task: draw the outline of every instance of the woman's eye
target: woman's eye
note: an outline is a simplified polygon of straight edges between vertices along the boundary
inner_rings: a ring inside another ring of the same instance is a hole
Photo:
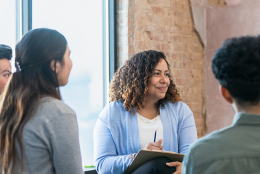
[[[169,76],[171,74],[166,74],[164,75]]]
[[[159,73],[154,73],[154,75],[159,75]]]
[[[5,77],[9,77],[11,75],[9,74],[4,74],[3,76]]]

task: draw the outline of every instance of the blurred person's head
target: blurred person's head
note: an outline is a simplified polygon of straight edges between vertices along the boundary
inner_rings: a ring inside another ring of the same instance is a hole
[[[181,100],[180,95],[172,78],[169,64],[164,53],[158,51],[150,50],[135,54],[132,58],[126,61],[122,67],[118,69],[114,76],[110,89],[110,101],[119,101],[124,104],[126,111],[142,110],[145,106],[147,101],[153,101],[157,107],[161,106],[164,107],[165,102],[170,101],[175,102]]]
[[[0,95],[1,95],[9,78],[11,74],[11,66],[10,61],[12,57],[12,51],[11,47],[8,46],[3,44],[0,44]]]
[[[215,76],[219,82],[221,86],[221,92],[225,99],[230,103],[234,104],[241,109],[250,107],[258,105],[260,100],[260,37],[244,37],[228,39],[223,43],[222,47],[217,50],[212,61],[212,66],[213,72]]]
[[[33,30],[27,33],[16,46],[15,54],[15,65],[17,70],[11,77],[2,96],[0,107],[0,164],[0,168],[3,169],[4,173],[8,173],[13,169],[13,165],[16,161],[15,139],[17,138],[22,152],[23,154],[21,135],[23,127],[30,118],[33,112],[38,105],[40,98],[44,96],[52,97],[60,100],[61,98],[59,91],[59,86],[63,86],[67,84],[72,64],[69,56],[70,52],[65,37],[56,30],[46,29],[42,28]]]

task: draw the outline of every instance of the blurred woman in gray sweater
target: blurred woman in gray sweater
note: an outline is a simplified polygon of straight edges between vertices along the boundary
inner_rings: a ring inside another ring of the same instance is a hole
[[[0,101],[0,170],[0,174],[14,173],[33,174],[31,173],[52,174],[83,174],[78,135],[78,129],[76,116],[74,111],[61,101],[61,96],[59,90],[59,86],[66,86],[72,66],[70,58],[70,52],[65,37],[56,30],[46,29],[36,29],[27,33],[16,46],[15,51],[15,64],[17,71],[11,77],[8,83]]]

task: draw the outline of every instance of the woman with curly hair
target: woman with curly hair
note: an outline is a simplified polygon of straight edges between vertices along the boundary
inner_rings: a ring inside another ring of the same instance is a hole
[[[127,60],[123,66],[115,73],[113,81],[110,88],[110,102],[102,111],[95,126],[94,133],[94,155],[97,171],[101,173],[115,173],[120,174],[125,172],[139,150],[143,149],[150,150],[165,150],[185,154],[190,145],[197,139],[197,134],[193,114],[187,105],[181,102],[180,94],[171,76],[170,67],[165,55],[161,52],[150,50],[135,54],[131,59]],[[167,158],[159,158],[148,162],[137,169],[134,173],[181,173],[181,168],[182,164],[179,162],[172,162]],[[156,140],[154,140],[155,130],[157,133]]]

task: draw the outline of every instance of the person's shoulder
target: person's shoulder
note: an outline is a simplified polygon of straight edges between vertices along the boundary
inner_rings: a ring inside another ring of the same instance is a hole
[[[185,109],[189,108],[189,106],[183,102],[181,101],[180,101],[173,103],[172,101],[168,101],[165,103],[165,107],[169,107],[175,109]]]
[[[101,113],[100,112],[99,118],[105,122],[113,120],[116,120],[127,112],[129,111],[126,111],[124,106],[122,105],[124,104],[119,101],[115,101],[108,103],[104,108]]]
[[[125,110],[124,106],[122,105],[124,104],[119,101],[114,101],[112,102],[111,102],[107,104],[106,105],[102,111],[103,112],[109,112],[107,111],[112,112],[120,110]]]
[[[231,132],[232,126],[228,126],[228,127],[218,130],[215,131],[201,138],[190,146],[190,148],[189,155],[192,156],[193,159],[196,160],[196,165],[203,165],[222,155],[222,154],[225,155],[225,147],[227,146],[223,145],[229,141],[231,141],[226,138],[229,137],[230,140],[232,137],[228,136],[230,132]]]
[[[34,105],[36,106],[32,113],[32,117],[31,118],[27,123],[24,130],[33,131],[40,130],[40,128],[44,127],[47,125],[51,124],[56,121],[60,121],[60,124],[67,122],[65,121],[70,121],[71,119],[76,120],[76,115],[75,113],[70,107],[60,100],[56,99],[52,97],[44,97],[39,100],[39,101],[38,105]]]
[[[52,97],[42,97],[39,102],[38,113],[44,112],[46,116],[47,114],[52,115],[59,116],[66,115],[71,115],[75,116],[76,115],[74,111],[66,104],[62,101],[54,98]]]

